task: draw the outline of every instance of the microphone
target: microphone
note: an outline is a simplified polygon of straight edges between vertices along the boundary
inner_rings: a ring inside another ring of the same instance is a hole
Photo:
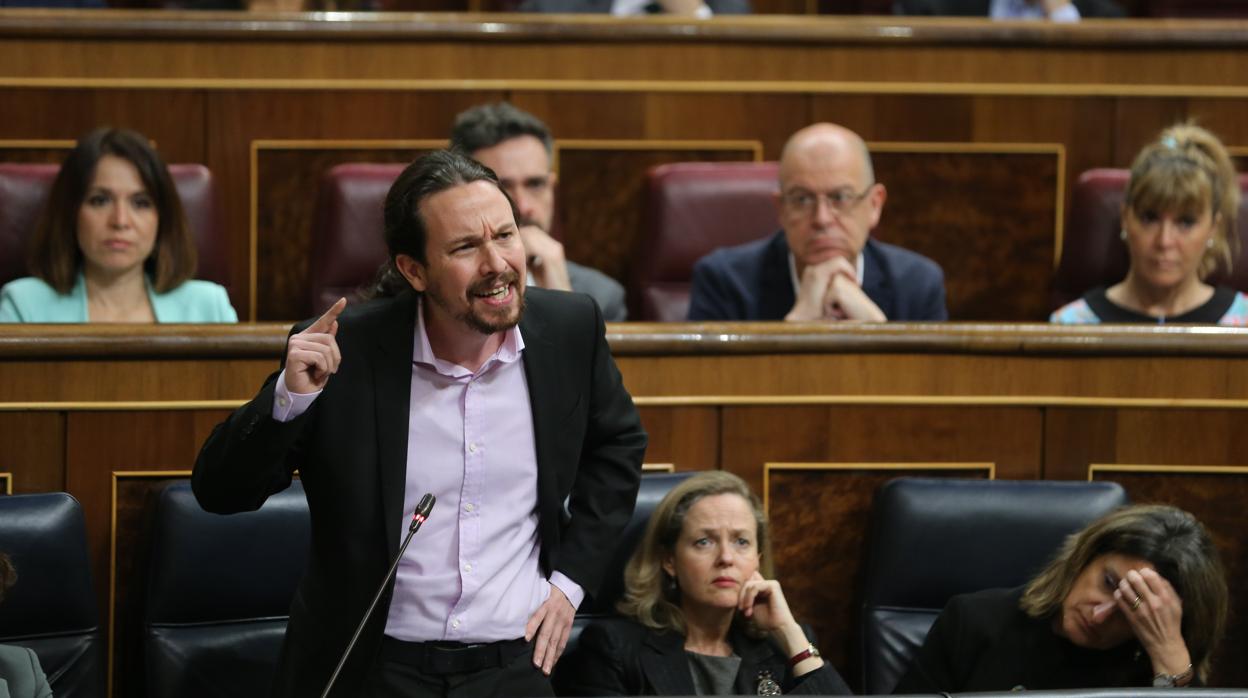
[[[397,572],[397,567],[414,535],[427,519],[436,501],[436,497],[430,493],[426,493],[422,498],[413,514],[407,534],[398,553],[381,583],[369,607],[361,620],[343,653],[320,698],[327,698],[348,657],[358,640],[368,620],[373,613],[387,585]]]

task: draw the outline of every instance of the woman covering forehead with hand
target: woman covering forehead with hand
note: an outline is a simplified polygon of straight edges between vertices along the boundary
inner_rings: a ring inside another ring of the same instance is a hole
[[[1140,322],[1151,323],[1177,322],[1234,325],[1248,324],[1248,297],[1230,288],[1208,284],[1204,280],[1217,268],[1228,272],[1238,247],[1236,220],[1240,198],[1239,181],[1224,145],[1208,130],[1183,123],[1165,130],[1158,139],[1140,152],[1133,165],[1121,214],[1121,237],[1128,250],[1130,265],[1126,278],[1113,286],[1097,288],[1054,312],[1050,319],[1054,323],[1075,324]]]
[[[567,695],[773,695],[781,693],[850,694],[836,670],[821,658],[808,632],[794,620],[778,582],[770,578],[767,526],[759,501],[740,477],[721,471],[701,472],[678,485],[660,502],[625,572],[626,595],[618,607],[623,617],[594,622],[582,633],[576,653],[564,661],[570,675],[561,692]]]
[[[1223,634],[1229,594],[1218,554],[1205,528],[1188,513],[1170,506],[1148,505],[1120,508],[1070,536],[1056,558],[1025,587],[983,591],[954,597],[935,621],[914,663],[897,687],[896,693],[966,692],[985,691],[1202,685],[1208,679],[1212,656]]]

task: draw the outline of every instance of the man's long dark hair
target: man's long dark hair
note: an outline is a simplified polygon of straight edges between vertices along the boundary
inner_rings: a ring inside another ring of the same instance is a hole
[[[463,154],[447,150],[437,150],[424,155],[405,168],[388,191],[384,204],[384,235],[390,257],[379,270],[369,297],[393,296],[412,287],[395,266],[395,259],[400,254],[408,255],[422,264],[427,264],[427,228],[420,211],[421,204],[431,196],[454,187],[478,181],[490,181],[506,197],[515,215],[514,204],[502,189],[497,177],[492,170]]]

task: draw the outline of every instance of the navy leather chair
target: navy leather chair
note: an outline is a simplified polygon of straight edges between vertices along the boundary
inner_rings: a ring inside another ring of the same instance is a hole
[[[105,696],[106,656],[104,635],[99,623],[87,549],[84,518],[78,501],[66,493],[0,496],[0,549],[8,554],[17,570],[18,581],[6,594],[0,606],[0,644],[27,646],[36,653],[57,698],[95,698]]]
[[[693,472],[645,474],[642,478],[632,517],[619,538],[619,542],[607,564],[607,572],[598,593],[587,597],[578,609],[563,656],[567,657],[574,651],[582,630],[594,620],[615,615],[615,605],[624,594],[624,569],[643,534],[650,517],[661,500],[678,484],[694,474]],[[554,680],[557,693],[560,686],[559,671],[556,667]]]
[[[935,619],[951,596],[985,589],[1021,586],[1045,565],[1068,536],[1109,511],[1129,503],[1120,485],[1105,482],[975,480],[903,478],[884,483],[875,495],[864,574],[864,600],[861,628],[863,692],[872,695],[889,694],[910,664]]]
[[[289,488],[270,497],[258,511],[223,516],[202,511],[186,481],[167,486],[158,503],[146,608],[145,643],[147,698],[218,698],[267,695],[285,632],[290,604],[306,565],[310,536],[310,521],[302,484],[296,480]]]

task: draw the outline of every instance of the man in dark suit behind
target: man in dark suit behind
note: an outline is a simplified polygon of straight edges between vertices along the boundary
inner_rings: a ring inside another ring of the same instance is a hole
[[[942,270],[935,262],[916,253],[870,239],[870,232],[878,224],[887,194],[883,184],[876,182],[866,143],[851,130],[823,122],[797,131],[786,144],[781,154],[777,206],[783,230],[766,239],[714,251],[694,264],[688,320],[868,320],[947,320]]]
[[[958,16],[991,17],[995,19],[1050,19],[1056,21],[1077,21],[1081,18],[1117,18],[1125,16],[1123,9],[1112,0],[897,0],[894,6],[894,13],[904,15]]]
[[[461,154],[437,151],[408,166],[385,199],[385,233],[391,256],[382,297],[344,311],[345,300],[289,339],[282,372],[270,377],[258,395],[216,428],[201,450],[193,475],[194,492],[205,510],[224,513],[256,509],[299,470],[313,522],[309,567],[295,595],[273,695],[303,698],[319,695],[398,550],[411,513],[425,491],[437,495],[437,506],[407,552],[336,684],[334,696],[385,698],[404,696],[551,695],[548,675],[564,647],[577,604],[600,583],[604,563],[635,502],[646,436],[605,341],[604,322],[592,298],[525,286],[525,258],[512,205],[489,170]]]

